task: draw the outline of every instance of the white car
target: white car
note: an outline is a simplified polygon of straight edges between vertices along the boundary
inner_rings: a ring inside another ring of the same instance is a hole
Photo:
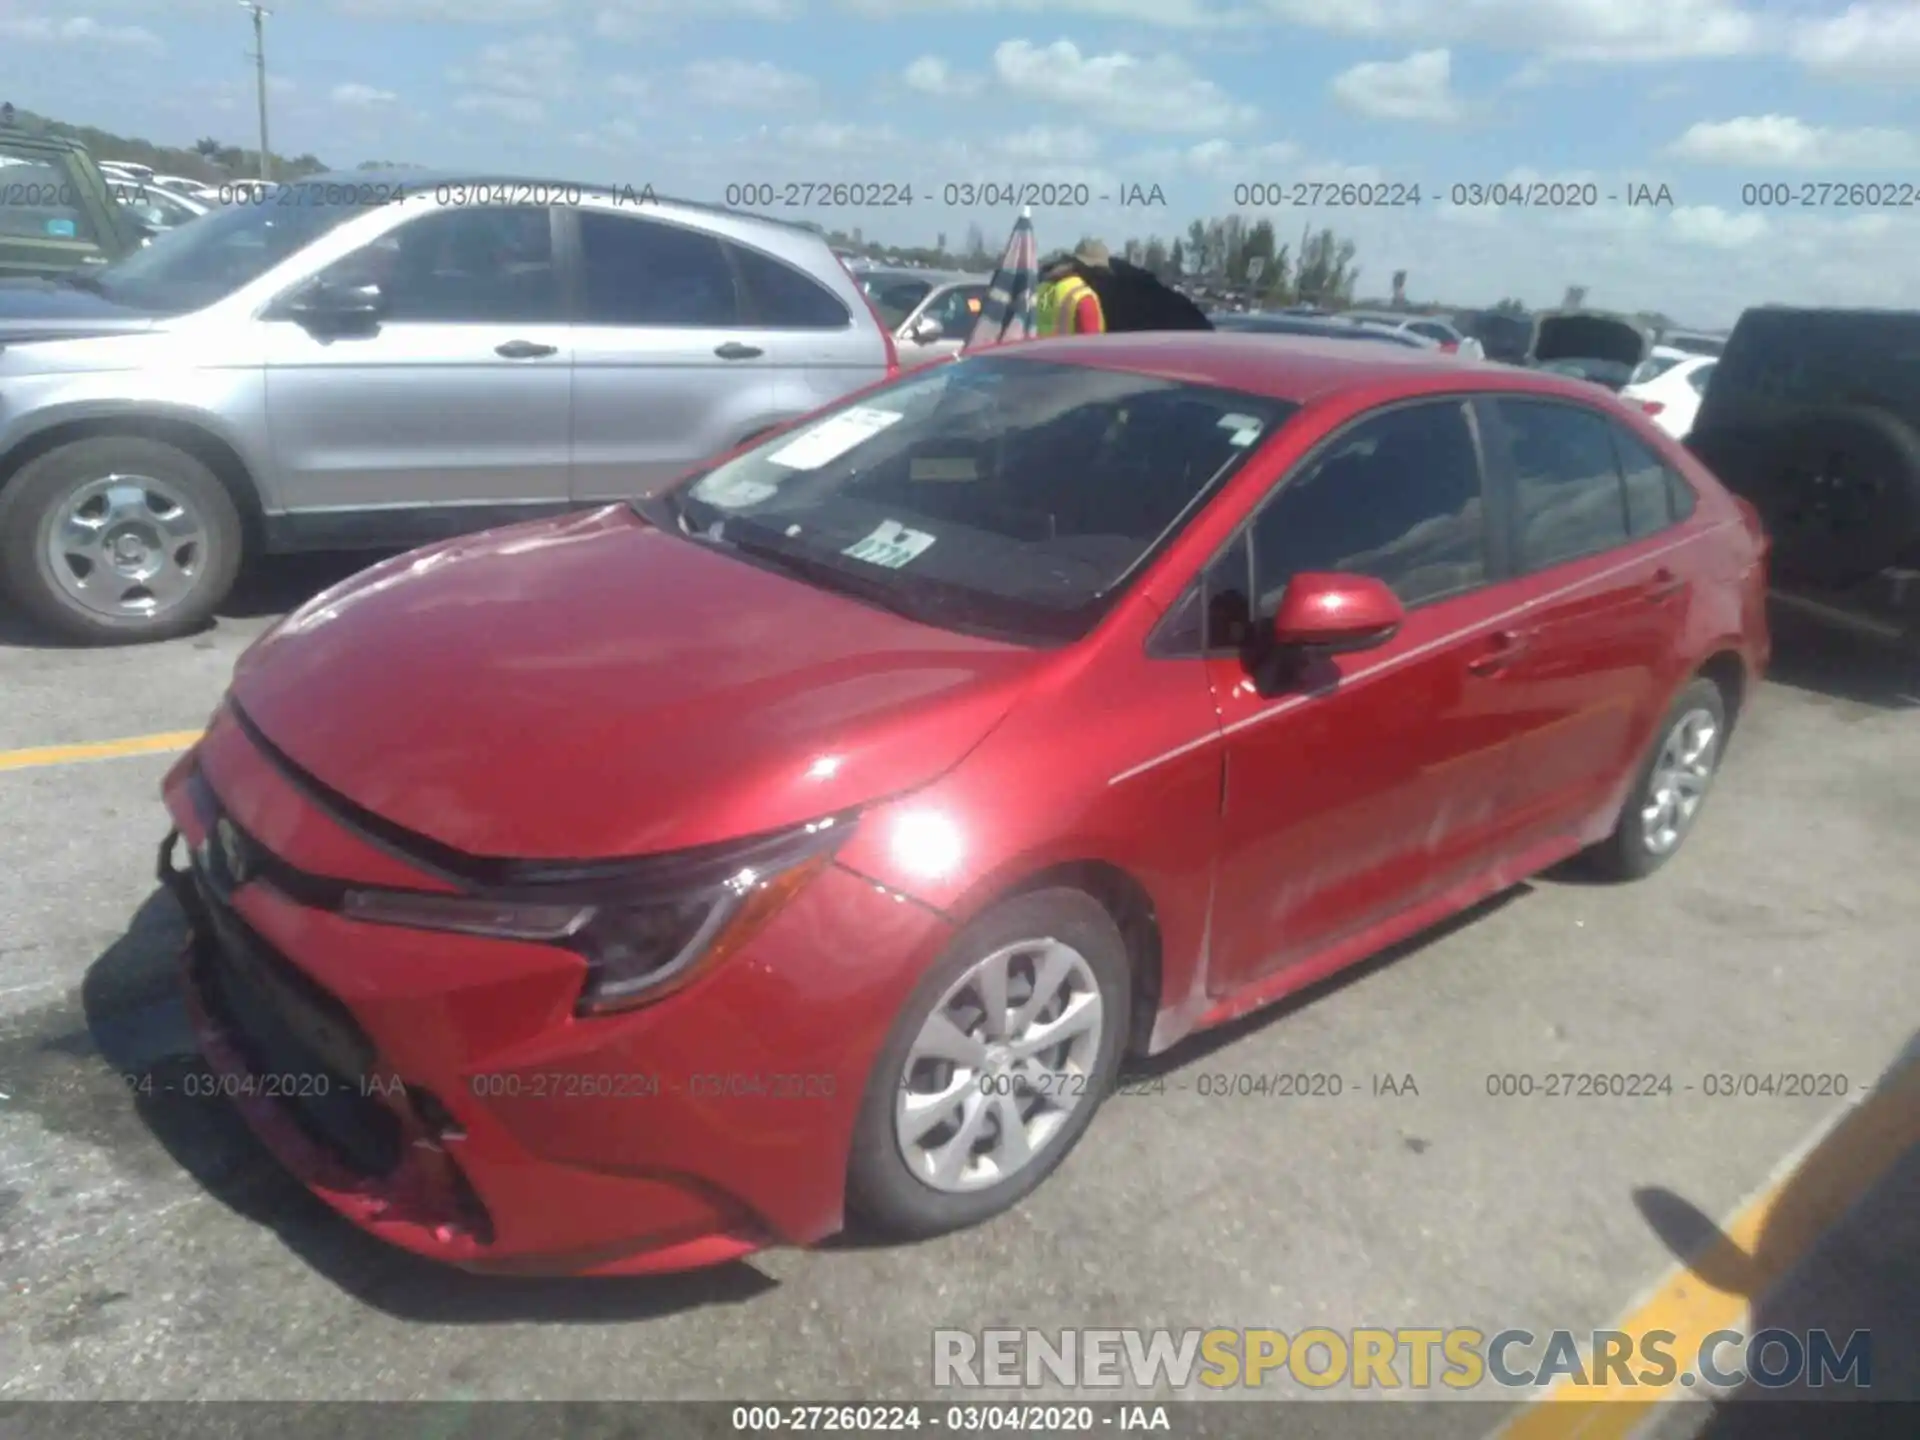
[[[1622,399],[1643,409],[1665,432],[1677,439],[1684,439],[1691,429],[1717,363],[1717,357],[1683,354],[1676,360],[1658,350],[1636,370],[1632,380],[1621,392]]]

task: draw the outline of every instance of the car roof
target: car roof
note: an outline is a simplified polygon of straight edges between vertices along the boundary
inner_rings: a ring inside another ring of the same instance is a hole
[[[1434,348],[1355,344],[1349,340],[1269,332],[1176,331],[1039,339],[987,353],[1022,359],[1087,365],[1303,403],[1347,391],[1444,379],[1461,389],[1537,393],[1592,400],[1592,386],[1546,373],[1456,357]]]
[[[528,188],[534,191],[577,190],[585,197],[602,196],[644,195],[646,206],[706,213],[778,227],[783,230],[816,236],[825,246],[826,238],[804,223],[712,203],[659,194],[648,182],[585,183],[554,176],[535,176],[471,170],[417,170],[395,168],[386,169],[325,172],[282,183],[307,186],[335,186],[366,185],[380,180],[401,182],[411,192],[445,186]]]

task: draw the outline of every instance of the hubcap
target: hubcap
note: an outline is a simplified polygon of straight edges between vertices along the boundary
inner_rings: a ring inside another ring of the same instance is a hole
[[[1714,773],[1720,739],[1718,722],[1711,713],[1703,709],[1689,711],[1680,717],[1664,739],[1649,784],[1648,797],[1641,814],[1643,837],[1649,851],[1662,855],[1676,848],[1691,824]]]
[[[974,1191],[1002,1182],[1023,1169],[1057,1137],[1094,1082],[1104,1020],[1099,989],[1088,961],[1076,949],[1056,939],[1033,939],[1003,947],[973,965],[936,1004],[913,1043],[900,1080],[896,1109],[896,1139],[909,1170],[932,1189],[952,1193]]]
[[[139,475],[110,474],[77,488],[52,518],[46,537],[46,558],[54,578],[68,596],[92,613],[115,618],[152,618],[178,605],[194,588],[207,562],[205,525],[182,494],[167,482]]]

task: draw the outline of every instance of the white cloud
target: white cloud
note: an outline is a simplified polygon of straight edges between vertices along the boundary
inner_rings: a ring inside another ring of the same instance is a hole
[[[1169,55],[1141,58],[1122,52],[1085,56],[1074,42],[1062,39],[1042,48],[1024,40],[1009,40],[995,48],[994,69],[1003,86],[1026,98],[1078,110],[1101,123],[1126,130],[1171,132],[1228,130],[1244,127],[1257,119],[1257,110],[1234,100],[1215,84],[1193,73],[1182,59]]]
[[[547,116],[542,102],[525,96],[488,93],[472,93],[455,98],[452,108],[461,113],[490,115],[513,123],[533,125],[543,122]]]
[[[1815,127],[1788,115],[1772,114],[1696,123],[1666,149],[1673,159],[1728,166],[1780,166],[1807,169],[1892,169],[1920,164],[1920,136],[1900,130],[1868,128],[1846,129]]]
[[[1805,22],[1793,37],[1790,48],[1793,56],[1817,71],[1844,78],[1899,81],[1920,80],[1920,7],[1907,0],[1879,0],[1875,3],[1853,3],[1837,16]]]
[[[1291,166],[1301,158],[1301,148],[1290,140],[1259,144],[1242,144],[1226,138],[1215,138],[1182,148],[1153,150],[1127,159],[1126,171],[1146,177],[1167,178],[1189,174],[1229,184],[1250,184],[1293,178],[1290,171],[1284,176],[1276,172],[1276,167]]]
[[[644,141],[645,135],[641,128],[632,121],[616,119],[605,123],[592,130],[574,133],[570,138],[576,146],[601,153],[624,154],[632,151]]]
[[[1765,44],[1768,29],[1759,16],[1736,0],[840,0],[840,8],[871,15],[907,15],[943,12],[1032,14],[1043,11],[1174,29],[1241,29],[1287,23],[1360,38],[1443,45],[1474,44],[1505,50],[1544,51],[1568,57],[1628,61],[1748,54]]]
[[[676,25],[735,16],[763,20],[789,20],[804,11],[803,0],[604,0],[594,15],[594,32],[602,38],[624,40],[653,35]]]
[[[482,94],[523,97],[536,100],[564,91],[573,79],[579,55],[575,43],[566,36],[535,34],[510,42],[484,45],[468,63],[448,68],[446,75],[450,82]]]
[[[1330,84],[1334,95],[1345,107],[1370,118],[1446,124],[1462,117],[1465,107],[1451,88],[1451,53],[1445,48],[1416,52],[1399,61],[1360,63],[1336,76]]]
[[[943,97],[964,97],[978,93],[984,83],[982,77],[954,72],[943,59],[930,55],[920,57],[907,66],[902,77],[908,87],[920,93]]]
[[[1735,250],[1754,245],[1767,235],[1769,227],[1765,216],[1755,212],[1730,213],[1716,206],[1676,207],[1669,217],[1674,234],[1682,243],[1718,250]]]
[[[105,24],[85,16],[62,19],[21,15],[0,15],[0,38],[17,42],[71,45],[86,47],[135,50],[155,54],[165,53],[166,46],[154,33],[140,26]]]
[[[1035,126],[1000,138],[996,143],[1000,152],[1011,160],[1030,160],[1045,163],[1077,164],[1092,161],[1100,152],[1100,138],[1092,131],[1083,127],[1064,127]]]
[[[685,67],[683,78],[690,99],[714,106],[771,109],[793,108],[813,103],[818,98],[818,87],[810,77],[782,69],[770,62],[721,59],[692,62]]]
[[[359,82],[347,82],[335,86],[330,93],[331,100],[337,105],[359,109],[376,108],[392,104],[398,98],[395,92],[376,88]]]
[[[604,84],[608,93],[629,101],[648,102],[656,96],[656,87],[648,77],[623,73],[617,73],[607,77]]]

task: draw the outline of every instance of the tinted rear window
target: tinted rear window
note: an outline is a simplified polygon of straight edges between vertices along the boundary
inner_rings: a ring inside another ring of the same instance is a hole
[[[752,319],[773,328],[812,329],[843,329],[852,318],[845,305],[825,288],[796,268],[748,247],[735,245],[732,250],[747,292]]]

